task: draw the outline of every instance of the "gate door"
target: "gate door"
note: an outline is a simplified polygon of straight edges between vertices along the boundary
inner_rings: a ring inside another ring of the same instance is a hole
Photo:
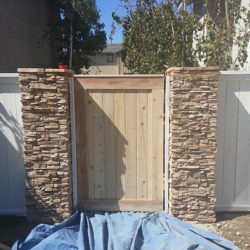
[[[152,211],[163,210],[163,143],[164,81],[163,76],[145,76],[85,77],[75,77],[75,123],[77,174],[77,195],[78,205],[85,210],[132,211]]]

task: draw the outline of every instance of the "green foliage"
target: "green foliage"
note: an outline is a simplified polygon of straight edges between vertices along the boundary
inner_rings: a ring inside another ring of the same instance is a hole
[[[243,7],[241,7],[241,0],[204,0],[203,4],[205,15],[204,19],[200,22],[198,17],[183,10],[177,13],[174,7],[174,1],[165,1],[165,3],[159,3],[155,0],[121,0],[121,5],[126,9],[126,14],[122,17],[113,12],[113,18],[115,22],[123,26],[123,45],[124,51],[123,56],[123,60],[128,69],[132,72],[141,73],[159,73],[164,72],[164,65],[170,66],[197,66],[199,61],[208,66],[214,65],[218,66],[222,69],[237,69],[244,64],[247,58],[247,47],[249,39],[248,28],[250,13]],[[237,46],[238,55],[234,60],[232,57],[232,50],[233,46]]]
[[[123,39],[123,59],[126,66],[130,71],[142,74],[146,74],[163,73],[165,69],[164,65],[171,66],[179,66],[183,65],[190,66],[197,65],[197,62],[194,51],[192,46],[193,42],[193,35],[199,28],[198,18],[191,14],[187,14],[186,12],[181,12],[176,16],[172,3],[165,4],[163,3],[157,4],[155,0],[137,0],[134,7],[126,1],[123,1],[126,7],[126,15],[122,18],[113,13],[113,17],[115,21],[123,26],[124,35]]]
[[[205,17],[203,21],[203,33],[198,39],[197,52],[199,59],[204,61],[205,65],[214,65],[219,66],[221,70],[234,69],[238,69],[243,66],[247,59],[247,49],[249,38],[249,34],[248,32],[250,12],[246,8],[241,6],[241,0],[216,0],[210,1],[210,5],[204,4],[205,13]],[[232,57],[232,50],[234,46],[237,51],[236,59]],[[213,6],[217,8],[217,12],[211,11],[214,9]]]
[[[54,40],[56,44],[56,49],[57,59],[59,63],[68,64],[70,55],[70,51],[71,47],[70,45],[71,35],[72,33],[72,55],[73,53],[72,68],[78,73],[80,68],[84,67],[88,68],[90,64],[89,56],[95,54],[105,48],[106,44],[106,35],[103,29],[105,25],[99,22],[100,17],[96,7],[96,3],[95,0],[57,0],[55,2],[56,18],[54,30]]]

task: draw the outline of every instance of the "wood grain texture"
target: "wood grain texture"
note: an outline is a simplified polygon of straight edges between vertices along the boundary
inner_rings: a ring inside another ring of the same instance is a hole
[[[87,136],[86,132],[87,132],[85,128],[80,129],[78,126],[75,132],[76,136],[76,144],[81,146],[77,148],[81,150],[81,152],[76,155],[76,160],[78,164],[82,166],[86,166],[87,161],[86,157],[88,156],[87,140],[86,136]],[[86,119],[86,102],[87,96],[85,93],[82,89],[78,89],[78,91],[75,91],[75,110],[76,124],[84,124]],[[81,199],[85,199],[88,198],[88,173],[86,168],[78,168],[77,171],[77,180],[79,192],[80,197],[77,198]]]
[[[126,164],[127,162],[126,169],[126,188],[125,186],[126,194],[126,199],[136,199],[137,195],[137,92],[135,91],[132,93],[126,93],[126,137],[127,141],[126,148],[126,159],[127,157]]]
[[[115,158],[116,158],[114,153],[115,151],[115,129],[113,125],[112,126],[112,122],[114,119],[114,92],[110,91],[110,92],[103,94],[103,110],[105,114],[104,127],[104,142],[105,152],[104,156],[105,162],[104,161],[105,167],[105,197],[109,199],[115,199],[116,197],[116,177],[115,162]]]
[[[126,105],[124,101],[124,93],[122,92],[116,92],[115,90],[114,97],[114,117],[113,126],[115,126],[115,151],[113,152],[115,155],[116,187],[116,195],[117,199],[124,199],[125,197],[125,191],[126,171],[126,157],[125,153],[126,139],[126,129],[125,131],[126,116],[125,109]]]
[[[80,202],[80,206],[85,210],[109,211],[162,211],[163,207],[162,206],[162,200],[118,200],[120,201],[114,200],[83,200]]]
[[[104,114],[102,110],[103,101],[103,97],[102,93],[98,93],[94,92],[91,96],[94,103],[93,108],[93,125],[92,127],[94,131],[93,146],[93,157],[94,178],[95,184],[94,182],[95,190],[95,198],[99,198],[101,199],[105,198],[105,193],[104,172],[104,154],[105,156],[104,147]]]
[[[86,91],[86,96],[87,96],[85,104],[86,106],[86,115],[85,122],[81,124],[79,124],[79,129],[85,129],[87,137],[86,136],[87,141],[83,142],[86,143],[87,159],[86,165],[77,165],[82,167],[87,168],[88,188],[88,192],[89,198],[94,198],[95,196],[95,181],[94,156],[95,158],[94,151],[94,141],[95,131],[93,127],[94,126],[93,111],[93,106],[95,105],[90,92]]]
[[[164,149],[163,144],[163,139],[164,135],[163,135],[164,113],[164,90],[152,90],[152,146],[152,168],[153,166],[152,183],[153,186],[152,191],[153,199],[159,200],[163,199],[163,172],[164,168],[163,161],[163,153]]]
[[[148,183],[147,179],[148,175],[148,159],[147,155],[148,151],[148,93],[146,92],[140,92],[137,96],[137,199],[143,200],[147,200]]]
[[[86,149],[87,155],[84,162],[82,159],[84,155],[79,155],[78,167],[81,173],[88,173],[84,176],[78,176],[78,190],[84,194],[78,193],[78,202],[83,208],[111,210],[134,210],[151,211],[163,209],[163,104],[163,89],[158,89],[159,86],[163,86],[163,78],[151,79],[154,83],[150,84],[146,78],[147,87],[140,89],[145,82],[145,78],[133,78],[125,79],[119,79],[118,84],[123,84],[123,87],[116,87],[109,89],[113,85],[109,83],[115,79],[111,77],[110,82],[106,77],[100,84],[100,78],[93,84],[94,78],[81,78],[82,83],[76,82],[80,88],[86,95],[84,104],[86,107],[76,113],[82,115],[86,118],[77,118],[83,124],[76,124],[78,127],[77,153],[81,154],[82,150],[81,148],[86,142]],[[82,182],[87,175],[88,180],[83,181],[88,184],[88,191],[82,189],[87,187]],[[87,89],[84,81],[91,85]],[[158,86],[152,90],[148,86]],[[86,130],[85,137],[83,132],[80,130]],[[134,87],[138,83],[140,88]],[[79,94],[75,98],[81,98]],[[96,85],[103,89],[98,89]],[[106,87],[102,86],[105,82]],[[84,138],[85,142],[81,142]]]
[[[85,76],[83,77],[77,77],[76,80],[84,89],[99,89],[103,90],[112,89],[112,90],[119,89],[125,89],[129,90],[140,89],[144,90],[146,89],[150,90],[151,89],[163,89],[163,77],[161,76],[155,76],[149,77],[151,76],[143,77],[108,77],[96,78]]]

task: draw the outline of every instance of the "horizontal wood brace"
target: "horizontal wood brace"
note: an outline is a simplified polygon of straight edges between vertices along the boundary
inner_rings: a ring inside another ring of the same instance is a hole
[[[124,77],[101,78],[86,77],[82,78],[83,77],[77,77],[76,76],[75,81],[80,84],[80,86],[86,90],[89,89],[104,89],[102,90],[109,89],[116,90],[121,89],[136,90],[145,89],[143,90],[158,89],[163,89],[164,85],[164,78],[161,76],[155,76],[153,77],[133,77],[135,78],[129,77],[128,78]],[[79,85],[75,87],[79,89]]]
[[[120,201],[114,200],[82,200],[79,205],[82,209],[86,210],[105,211],[153,211],[162,211],[163,209],[163,201],[161,200],[118,200]]]

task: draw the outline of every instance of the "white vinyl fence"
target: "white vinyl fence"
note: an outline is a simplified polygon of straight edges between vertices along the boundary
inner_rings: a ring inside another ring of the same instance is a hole
[[[26,215],[25,188],[25,175],[23,155],[23,144],[22,133],[20,89],[18,82],[18,74],[0,74],[0,214],[7,214]]]
[[[217,211],[250,211],[250,72],[221,72],[221,75],[218,92],[218,110],[217,133],[217,138],[218,148],[216,162],[216,175]]]

